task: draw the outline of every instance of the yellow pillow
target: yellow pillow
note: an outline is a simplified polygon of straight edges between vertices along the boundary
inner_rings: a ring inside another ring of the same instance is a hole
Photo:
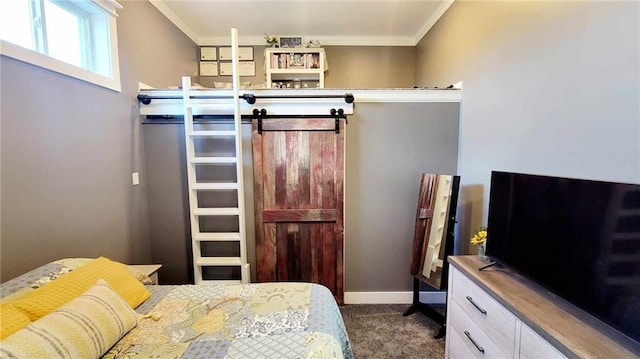
[[[11,304],[7,303],[0,303],[0,339],[2,339],[25,327],[31,323],[31,320],[23,313],[17,309]]]
[[[103,280],[99,280],[96,284],[82,294],[46,316],[30,324],[24,329],[18,331],[0,342],[2,349],[2,357],[13,358],[99,358],[137,324],[137,315],[121,297]]]
[[[100,257],[78,268],[39,288],[28,293],[19,299],[9,302],[29,317],[32,322],[52,312],[81,294],[94,285],[98,279],[103,279],[129,304],[131,308],[135,308],[151,296],[146,289],[137,279],[130,274],[124,264],[114,262],[104,257]]]

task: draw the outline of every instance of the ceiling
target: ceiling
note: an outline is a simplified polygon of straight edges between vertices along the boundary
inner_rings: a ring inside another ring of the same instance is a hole
[[[240,45],[265,45],[265,34],[280,36],[302,36],[304,41],[317,40],[323,45],[380,46],[415,46],[420,40],[452,4],[454,0],[380,0],[376,1],[364,0],[222,0],[149,0],[152,4],[188,36],[199,45],[223,45],[230,44],[230,30],[233,26],[238,29]]]

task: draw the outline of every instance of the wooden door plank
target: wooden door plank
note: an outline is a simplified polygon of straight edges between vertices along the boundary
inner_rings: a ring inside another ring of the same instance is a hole
[[[276,154],[275,163],[275,209],[287,209],[287,203],[287,163],[286,158],[287,152],[285,132],[272,132],[274,139],[274,150]]]
[[[335,224],[322,223],[322,270],[321,283],[331,290],[334,295],[336,294],[335,279],[336,260],[335,247]]]
[[[324,132],[309,132],[309,147],[310,151],[309,155],[310,179],[310,197],[309,206],[312,208],[320,208],[322,203],[322,160],[321,153],[323,140],[324,136]],[[310,230],[311,234],[311,281],[314,283],[321,283],[323,268],[323,264],[322,260],[323,256],[322,246],[323,242],[322,231],[322,223],[313,223]]]
[[[289,281],[300,281],[302,278],[300,256],[300,246],[299,225],[296,223],[288,223],[286,229],[287,227],[287,236],[287,276]]]
[[[335,133],[323,132],[323,137],[321,153],[322,165],[322,201],[321,208],[336,208],[335,187]]]
[[[322,208],[335,208],[335,150],[334,133],[322,132],[323,139],[321,149],[322,167]],[[334,295],[336,294],[335,281],[335,224],[322,223],[322,259],[323,267],[321,277],[321,283],[328,287]]]
[[[286,196],[287,196],[285,208],[297,208],[298,204],[298,159],[299,149],[297,148],[299,131],[287,131],[283,133],[285,137],[286,155]]]
[[[259,281],[277,281],[276,270],[276,252],[277,248],[276,243],[276,223],[268,223],[263,225],[264,231],[264,237],[261,243],[261,255],[258,259],[257,266],[257,272],[260,276]]]
[[[273,133],[266,134],[264,132],[262,135],[256,134],[262,137],[262,159],[263,167],[262,171],[263,191],[263,208],[275,208],[276,199],[275,198],[275,179],[276,157],[275,143]],[[277,246],[276,225],[265,226],[264,233],[266,240],[262,242],[263,246],[263,262],[270,268],[264,269],[265,281],[276,281],[278,277],[276,272]]]
[[[287,265],[288,257],[288,244],[287,246],[288,223],[275,223],[276,231],[276,252],[273,256],[277,258],[275,263],[276,271],[276,275],[277,281],[288,281],[288,263]]]
[[[335,131],[335,119],[296,119],[275,118],[271,119],[262,119],[262,131],[311,131],[316,130],[331,131]]]
[[[263,210],[263,221],[266,222],[335,222],[339,216],[338,210],[334,209],[284,209],[280,210]]]
[[[311,249],[311,282],[316,283],[320,283],[321,281],[323,267],[322,262],[322,223],[309,223],[311,240],[310,243]]]
[[[311,262],[311,232],[310,228],[311,224],[307,223],[299,223],[299,252],[300,274],[300,280],[307,282],[311,281],[311,275],[312,271]]]
[[[262,139],[262,167],[263,199],[263,207],[255,207],[261,209],[272,209],[276,208],[275,203],[276,203],[275,196],[275,172],[276,160],[275,139],[275,133],[263,133],[262,135],[258,134],[256,129],[255,135]]]
[[[335,191],[336,197],[336,210],[338,213],[335,232],[336,234],[335,250],[336,256],[336,299],[339,305],[344,305],[344,258],[343,254],[344,238],[344,170],[345,162],[344,153],[345,123],[340,120],[340,132],[336,134],[335,149],[335,181],[336,187]]]
[[[324,132],[309,132],[309,146],[310,152],[309,156],[310,168],[310,199],[309,204],[310,208],[321,208],[322,200],[322,161],[321,152]]]
[[[298,204],[297,208],[303,209],[316,208],[310,206],[310,155],[309,140],[310,132],[306,131],[298,132],[298,141],[297,145],[298,153]]]
[[[275,181],[276,153],[274,137],[274,133],[258,135],[262,137],[262,159],[263,167],[262,171],[263,191],[263,208],[275,208],[276,199],[275,198]],[[277,257],[277,244],[276,227],[275,224],[270,226],[265,226],[264,233],[266,240],[262,242],[263,246],[263,262],[270,267],[265,269],[263,274],[266,281],[277,281],[276,263]]]
[[[259,281],[275,280],[275,276],[270,278],[269,269],[269,259],[265,250],[265,226],[263,225],[262,210],[264,204],[263,189],[263,161],[262,163],[263,149],[262,136],[258,135],[257,130],[257,120],[252,120],[252,138],[254,173],[253,171],[254,188],[255,223],[256,225],[255,233],[256,253],[256,279]]]

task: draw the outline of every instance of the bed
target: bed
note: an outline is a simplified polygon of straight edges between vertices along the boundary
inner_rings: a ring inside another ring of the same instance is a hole
[[[135,308],[136,324],[103,353],[103,358],[320,358],[354,358],[339,309],[330,291],[322,286],[309,283],[261,283],[241,285],[209,285],[205,286],[187,285],[172,286],[158,285],[144,285],[150,296]],[[63,278],[80,273],[83,266],[89,267],[93,259],[70,258],[56,261],[42,266],[0,285],[2,303],[11,303],[26,297],[31,293],[63,282]],[[142,284],[151,282],[143,274],[127,268],[130,275]],[[0,342],[0,357],[11,357],[3,351],[3,345],[17,334],[13,333]]]

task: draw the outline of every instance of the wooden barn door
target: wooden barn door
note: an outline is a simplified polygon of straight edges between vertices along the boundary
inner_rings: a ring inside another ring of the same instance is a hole
[[[262,119],[262,134],[258,133],[258,123],[254,118],[252,128],[256,224],[257,281],[261,282],[272,281],[302,281],[320,283],[331,290],[339,304],[343,304],[343,194],[344,152],[344,121],[339,121],[340,131],[336,134],[334,119]]]

